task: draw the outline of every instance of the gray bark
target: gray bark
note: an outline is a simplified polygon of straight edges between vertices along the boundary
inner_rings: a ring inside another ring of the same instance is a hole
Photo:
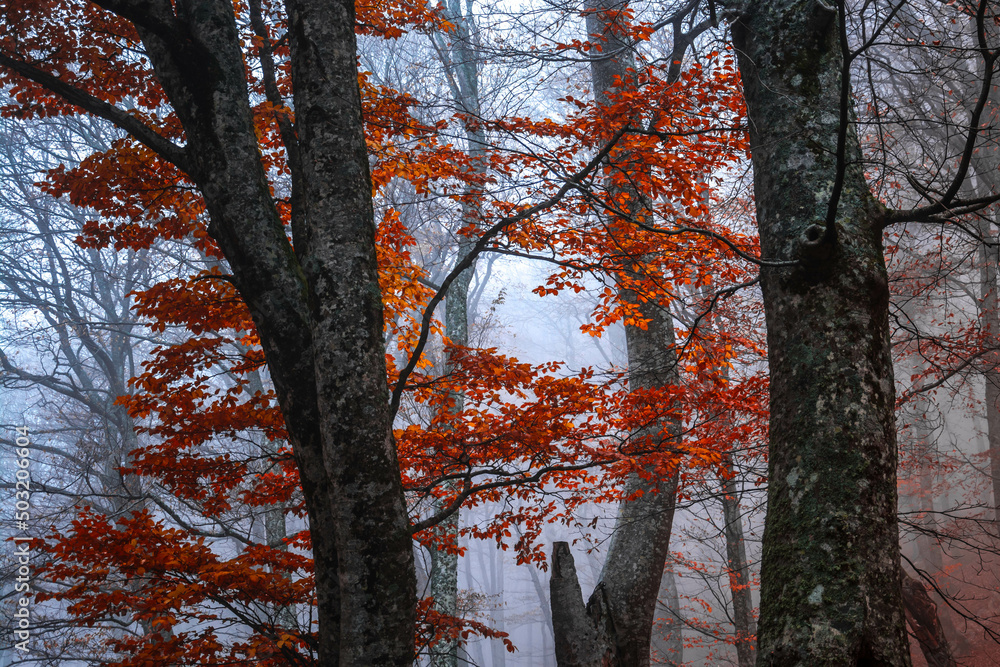
[[[557,542],[553,554],[553,576],[550,582],[553,626],[557,661],[563,667],[598,665],[649,666],[652,625],[671,532],[678,475],[676,468],[666,480],[648,479],[634,472],[627,479],[622,493],[627,497],[641,495],[620,505],[608,554],[598,583],[585,607],[568,545]],[[660,300],[619,288],[619,298],[638,307],[647,327],[625,326],[628,355],[630,390],[652,389],[679,384],[672,316]],[[592,40],[604,42],[604,51],[619,55],[590,61],[596,102],[606,106],[617,82],[627,87],[634,72],[630,45],[622,39],[620,28],[612,25],[605,11],[621,7],[612,0],[596,0],[587,4],[587,28]],[[663,418],[632,435],[642,448],[656,449],[677,436],[679,424],[676,418]],[[646,217],[649,204],[639,191],[629,189],[629,215]],[[641,277],[643,263],[655,258],[626,258],[619,269],[624,276]],[[614,233],[628,235],[628,221],[616,219],[610,226]],[[628,155],[612,155],[612,163],[621,169],[628,169]]]
[[[460,0],[451,0],[445,10],[445,16],[455,27],[450,45],[443,44],[441,38],[434,39],[451,88],[452,97],[459,108],[470,120],[475,121],[480,115],[479,82],[479,58],[474,45],[475,22],[471,12],[471,2],[463,15]],[[465,347],[469,346],[469,289],[475,270],[475,262],[461,273],[451,284],[445,303],[445,333],[454,345]],[[432,549],[431,593],[436,611],[457,617],[458,555],[442,550]],[[485,153],[485,135],[476,123],[466,123],[465,131],[468,153],[473,160],[473,172],[478,176],[484,172],[480,161]],[[479,189],[473,181],[464,189],[460,226],[478,225],[481,215],[477,204]],[[435,667],[458,667],[458,641],[442,641],[432,649],[431,664]],[[448,541],[457,541],[459,514],[457,510],[438,525],[436,530],[445,534]],[[472,249],[474,239],[458,234],[456,262],[463,261]],[[464,395],[459,392],[454,397],[454,412],[460,412],[464,406]],[[446,373],[453,371],[453,360],[446,359]]]
[[[722,491],[721,500],[725,525],[724,530],[729,573],[729,580],[733,607],[737,654],[739,667],[752,667],[756,661],[756,653],[755,646],[757,630],[753,610],[749,563],[746,556],[745,541],[739,502],[739,492],[734,476],[722,481]],[[732,470],[731,459],[728,463],[728,468]]]
[[[318,600],[320,664],[327,665],[407,665],[412,664],[415,587],[410,532],[392,436],[382,335],[382,303],[377,277],[370,175],[364,140],[356,62],[354,2],[286,1],[297,138],[286,132],[293,178],[292,213],[293,250],[270,192],[254,130],[239,31],[229,0],[136,1],[105,0],[96,3],[132,22],[184,130],[186,145],[180,148],[121,111],[97,103],[47,78],[44,84],[118,125],[187,173],[204,197],[210,220],[209,230],[228,260],[235,283],[257,326],[300,473],[310,520]],[[0,63],[35,77],[30,67],[4,55]]]
[[[658,625],[652,641],[652,649],[651,664],[669,667],[676,667],[683,664],[684,660],[683,625],[680,614],[680,603],[674,566],[668,565],[663,575],[657,613]]]
[[[270,547],[282,551],[287,551],[288,547],[284,540],[287,536],[286,513],[287,509],[284,503],[279,502],[268,506],[264,510],[264,534],[265,544]],[[277,628],[296,629],[298,625],[294,606],[283,605],[274,608],[271,615]],[[282,445],[281,441],[273,440],[258,435],[254,437],[257,445],[270,457],[277,458]],[[256,370],[247,375],[249,394],[255,394],[259,391],[264,392],[264,386],[260,371]],[[283,576],[286,580],[291,580],[290,574],[286,572]]]
[[[889,343],[887,278],[881,243],[884,212],[870,194],[861,168],[858,138],[849,119],[850,90],[842,80],[843,62],[837,10],[815,0],[751,1],[733,29],[747,101],[759,233],[764,258],[798,262],[793,267],[764,266],[761,271],[768,337],[771,401],[768,506],[764,535],[758,665],[910,665],[901,600],[896,494],[896,453],[893,373]],[[838,177],[838,143],[843,149],[841,190],[832,225],[827,222]],[[845,134],[840,142],[843,112]]]
[[[595,604],[594,613],[584,605],[582,591],[577,575],[574,558],[567,542],[555,542],[551,559],[550,600],[557,662],[559,666],[602,667],[607,663],[606,646],[609,642],[608,629],[602,625],[607,622],[607,618],[597,618],[595,613],[604,610],[600,603]],[[604,591],[599,585],[590,601],[596,601]]]

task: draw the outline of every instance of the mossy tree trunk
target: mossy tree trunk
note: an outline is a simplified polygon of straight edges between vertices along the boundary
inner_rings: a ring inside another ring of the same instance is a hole
[[[888,327],[888,284],[882,246],[883,209],[870,193],[859,161],[860,147],[851,120],[849,87],[841,80],[844,67],[838,11],[821,0],[750,1],[733,29],[748,110],[758,224],[763,257],[793,264],[761,267],[761,279],[767,323],[771,393],[768,507],[763,544],[758,666],[910,665],[902,608],[896,500],[896,443],[893,376]]]

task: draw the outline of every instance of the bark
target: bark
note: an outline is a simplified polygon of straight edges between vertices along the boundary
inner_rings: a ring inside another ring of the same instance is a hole
[[[613,628],[603,627],[608,619],[595,617],[588,605],[584,605],[574,560],[568,542],[556,542],[553,547],[550,583],[550,598],[557,664],[561,667],[602,667],[607,664],[606,648],[609,631],[613,634]],[[600,598],[604,589],[599,585],[591,597],[591,603]],[[602,611],[603,607],[596,603],[594,611]]]
[[[751,1],[733,29],[748,110],[758,224],[763,258],[795,264],[761,267],[761,280],[767,324],[771,395],[768,506],[763,543],[761,604],[758,651],[758,665],[910,665],[901,598],[896,493],[896,445],[893,373],[889,342],[887,277],[882,249],[883,210],[870,194],[861,166],[859,141],[850,121],[850,89],[842,80],[843,62],[837,10],[819,0]]]
[[[437,611],[454,617],[458,615],[457,595],[458,589],[458,554],[444,549],[438,549],[432,546],[430,550],[431,562],[430,583],[434,606]],[[451,285],[445,305],[445,333],[454,345],[468,346],[468,290],[474,268],[461,273]],[[443,640],[431,648],[431,666],[436,667],[458,667],[458,640]],[[458,534],[459,512],[455,511],[435,528],[446,543],[457,544]],[[453,397],[455,414],[464,409],[464,394],[457,391]],[[453,369],[453,360],[449,358],[446,362],[445,374]],[[461,244],[460,257],[467,251],[467,244]]]
[[[914,397],[912,430],[915,452],[921,462],[915,473],[919,478],[919,494],[913,500],[914,509],[926,514],[920,521],[920,528],[916,539],[918,556],[925,561],[933,573],[940,572],[943,566],[941,547],[937,537],[940,531],[935,510],[934,486],[936,474],[937,458],[937,450],[933,441],[934,433],[931,422],[931,411],[933,407],[926,394],[921,393]],[[919,360],[917,372],[922,373],[926,370],[924,361]]]
[[[254,130],[239,35],[229,0],[189,0],[181,3],[108,0],[98,3],[133,21],[158,77],[183,126],[187,143],[180,157],[151,139],[144,140],[186,170],[203,195],[210,217],[209,230],[227,257],[236,285],[251,312],[263,346],[301,476],[311,527],[319,613],[319,662],[324,665],[407,665],[412,664],[415,587],[410,533],[391,431],[382,331],[382,303],[377,278],[370,176],[364,140],[355,56],[354,3],[288,0],[286,5],[297,136],[293,174],[292,249],[270,193]]]
[[[288,547],[285,541],[287,537],[287,529],[286,518],[287,508],[284,502],[277,502],[267,506],[264,510],[264,540],[267,546],[282,551],[287,551]],[[269,617],[277,628],[292,629],[297,629],[298,622],[294,605],[278,605],[271,610]],[[256,445],[272,460],[278,459],[282,441],[273,440],[257,434],[253,437]],[[260,370],[247,374],[248,390],[251,395],[264,391],[264,385]],[[286,572],[282,576],[291,583],[291,575]]]
[[[598,583],[585,608],[568,545],[558,542],[553,553],[554,569],[550,587],[557,662],[563,667],[595,665],[649,666],[652,625],[671,532],[678,475],[676,467],[667,479],[656,480],[652,464],[643,476],[635,472],[628,477],[623,490],[626,499],[620,505],[608,554]],[[630,390],[652,389],[679,384],[673,322],[667,307],[656,298],[619,287],[619,299],[637,305],[647,327],[626,325]],[[617,83],[630,87],[634,71],[630,49],[608,11],[622,8],[612,0],[596,0],[588,4],[587,29],[592,39],[604,41],[604,51],[620,55],[590,61],[596,101],[605,106]],[[663,418],[632,435],[642,448],[658,449],[680,432],[677,418]],[[640,192],[630,187],[627,198],[629,215],[646,216],[649,204]],[[618,271],[631,278],[642,278],[643,264],[653,258],[626,258]],[[628,220],[615,220],[610,226],[613,234],[629,235]],[[630,170],[628,154],[613,155],[612,160],[619,169]],[[619,190],[609,186],[609,195],[615,200]]]
[[[733,607],[737,654],[739,667],[752,667],[756,661],[755,643],[757,630],[754,616],[749,567],[746,554],[745,542],[736,481],[733,476],[722,482],[722,504],[725,527],[726,550],[729,569],[729,580]],[[730,460],[727,467],[732,471],[732,465]]]
[[[729,569],[729,579],[736,639],[737,659],[739,667],[752,667],[756,661],[756,639],[757,629],[750,582],[750,569],[746,553],[745,542],[739,499],[739,487],[735,475],[732,452],[725,452],[723,465],[729,476],[721,478],[721,502],[723,514],[727,561]],[[721,415],[720,420],[722,429],[727,429],[732,422],[727,415]],[[725,382],[729,383],[729,369],[725,368],[721,371]]]
[[[550,598],[557,660],[560,667],[615,666],[644,666],[649,664],[651,635],[657,597],[668,549],[674,511],[678,474],[676,468],[665,480],[650,479],[634,473],[628,477],[623,492],[626,497],[638,496],[621,503],[606,561],[598,582],[585,607],[572,556],[566,543],[556,543],[553,553],[553,574],[550,583]],[[650,319],[645,330],[634,327],[626,327],[630,369],[630,383],[633,388],[648,388],[677,382],[672,321],[668,312],[645,302],[641,311]],[[634,435],[642,442],[658,443],[677,434],[677,422],[665,419]]]
[[[985,407],[987,427],[987,437],[992,487],[995,531],[1000,535],[1000,362],[997,351],[1000,347],[1000,311],[997,298],[998,250],[992,228],[988,221],[981,219],[978,230],[987,243],[980,244],[980,269],[981,301],[979,313],[980,327],[983,334],[983,345],[990,351],[985,357],[984,379],[985,383]]]
[[[452,0],[445,9],[445,16],[455,27],[450,48],[436,41],[451,87],[452,96],[457,106],[471,120],[477,120],[480,115],[478,76],[479,59],[473,44],[474,20],[470,14],[463,15],[460,1]],[[455,346],[465,347],[469,346],[469,288],[476,268],[474,263],[460,274],[450,285],[445,304],[445,334]],[[458,586],[458,554],[432,548],[431,593],[436,611],[452,616],[458,616],[457,596]],[[485,135],[476,123],[466,123],[467,154],[472,158],[474,175],[482,175],[484,168],[481,162],[485,152]],[[478,204],[479,189],[474,180],[466,188],[463,196],[460,226],[478,225],[481,217]],[[433,667],[458,667],[458,640],[445,640],[432,648],[431,663]],[[435,529],[445,535],[445,541],[455,543],[458,536],[459,512],[455,511]],[[456,262],[464,260],[472,249],[475,240],[459,233]],[[454,397],[454,412],[461,412],[464,407],[464,395],[459,391]],[[451,358],[446,361],[446,375],[455,367]]]
[[[918,642],[929,667],[956,667],[957,663],[952,653],[943,628],[939,620],[937,607],[931,599],[923,583],[910,575],[904,569],[902,581],[902,593],[906,614],[906,619]]]
[[[492,579],[490,590],[492,595],[497,595],[497,603],[491,615],[493,628],[499,631],[506,631],[506,603],[503,597],[505,586],[505,574],[503,552],[495,549],[491,555]],[[506,667],[506,658],[508,654],[505,646],[499,641],[490,641],[492,667]],[[533,572],[535,567],[529,567]]]

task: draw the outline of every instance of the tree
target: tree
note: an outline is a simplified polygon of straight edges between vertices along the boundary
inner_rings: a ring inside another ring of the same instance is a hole
[[[983,205],[990,200],[964,201],[958,197],[974,147],[996,57],[983,37],[988,3],[976,6],[980,37],[975,54],[985,64],[981,91],[967,127],[962,151],[941,190],[919,209],[892,211],[872,196],[865,175],[851,107],[850,66],[889,24],[901,5],[874,9],[860,18],[872,22],[858,49],[848,43],[847,3],[793,2],[748,2],[733,27],[748,109],[761,254],[778,264],[762,268],[761,279],[767,319],[771,396],[768,509],[763,548],[759,664],[910,664],[902,610],[896,502],[896,455],[893,375],[889,345],[888,288],[882,245],[882,229],[895,222],[947,220],[955,210]]]
[[[126,253],[77,247],[73,242],[86,218],[86,212],[39,191],[34,184],[45,171],[79,158],[81,145],[84,151],[105,148],[118,134],[97,120],[56,118],[25,124],[5,119],[0,140],[0,170],[6,187],[0,203],[4,223],[0,251],[4,259],[0,275],[0,301],[6,311],[0,360],[3,387],[9,397],[24,396],[28,414],[16,424],[31,430],[35,467],[31,480],[33,518],[47,517],[51,525],[66,531],[77,503],[88,503],[114,519],[140,510],[150,503],[136,475],[122,473],[121,468],[132,462],[139,445],[133,418],[115,400],[128,392],[128,379],[135,371],[141,338],[149,339],[131,310],[133,290],[147,285],[154,274],[149,257],[158,255],[156,248]],[[47,621],[36,635],[50,642],[50,654],[68,657],[76,654],[73,638],[78,632],[67,633],[66,619],[43,607],[37,613]],[[53,336],[38,335],[39,321]],[[38,557],[33,564],[37,571],[45,562]],[[141,593],[141,582],[133,581],[133,590]],[[13,480],[0,486],[15,489]],[[124,617],[143,621],[129,613]]]
[[[750,121],[757,215],[763,256],[787,265],[762,269],[761,280],[767,317],[771,396],[768,511],[764,541],[759,652],[761,664],[909,664],[901,609],[895,479],[896,455],[892,369],[888,336],[888,288],[881,245],[882,209],[870,194],[859,163],[859,146],[849,120],[849,101],[837,8],[820,3],[792,2],[749,3],[734,28]],[[825,110],[843,109],[838,116]]]
[[[483,119],[479,90],[481,61],[475,44],[479,39],[472,3],[467,3],[464,15],[459,0],[453,0],[441,10],[445,18],[453,27],[450,44],[438,32],[431,35],[432,43],[444,69],[452,99],[463,119],[466,151],[470,159],[471,173],[460,203],[461,213],[455,235],[457,242],[455,261],[460,262],[469,255],[474,245],[475,233],[469,233],[479,227],[482,217],[478,202],[482,197],[482,177],[485,173],[486,137],[481,124]],[[458,568],[457,540],[459,516],[457,511],[441,525],[446,534],[443,548],[432,547],[431,593],[438,611],[453,616],[457,616]],[[474,262],[452,282],[445,304],[445,335],[450,343],[449,357],[470,346],[469,328],[475,313],[469,313],[469,291],[476,266]],[[450,640],[435,648],[432,667],[458,667],[458,641]],[[464,406],[464,396],[458,391],[454,396],[454,405],[447,408],[459,414]],[[450,371],[455,362],[450,357],[445,362],[445,374]]]
[[[668,551],[680,467],[653,460],[642,470],[631,473],[624,487],[612,539],[601,577],[584,607],[573,559],[566,543],[556,543],[552,555],[551,600],[557,659],[561,665],[648,665],[655,608]],[[629,370],[629,388],[638,395],[670,389],[680,384],[674,328],[668,301],[655,292],[640,290],[635,284],[654,277],[646,276],[643,269],[656,261],[651,255],[637,256],[627,253],[615,272],[619,299],[635,308],[642,323],[625,323]],[[609,126],[614,126],[614,112],[609,110],[621,95],[636,92],[638,72],[629,33],[629,9],[624,2],[587,2],[586,26],[591,40],[600,54],[590,60],[594,96]],[[607,224],[610,238],[622,248],[629,248],[630,219],[651,222],[651,198],[641,189],[648,178],[635,155],[622,151],[611,155],[617,172],[609,177],[608,199],[625,214]],[[668,409],[662,418],[653,420],[636,434],[638,439],[672,447],[681,431],[679,416]],[[685,32],[681,31],[687,15],[697,9],[697,2],[673,16],[674,42],[671,63],[680,63],[692,39],[709,24]],[[667,83],[674,83],[679,76],[680,66],[670,68]]]
[[[264,85],[282,125],[292,183],[289,219],[295,248],[286,234],[281,208],[271,192],[256,135],[256,125],[233,4],[219,0],[172,3],[109,0],[96,6],[73,3],[8,3],[3,21],[11,29],[0,50],[5,79],[20,95],[45,100],[59,108],[74,105],[120,126],[169,168],[198,187],[210,220],[209,230],[228,261],[234,281],[257,326],[299,468],[312,526],[320,621],[320,662],[332,665],[404,665],[412,662],[415,599],[411,540],[392,435],[382,336],[382,309],[376,264],[371,188],[355,56],[355,9],[353,4],[289,0],[285,16],[295,113],[294,126],[273,78]],[[83,34],[88,41],[86,56],[105,57],[121,65],[113,78],[103,69],[76,70],[72,65]],[[267,39],[257,47],[263,70],[273,69],[273,44]],[[113,104],[133,95],[149,115],[133,114]],[[154,116],[167,104],[171,111],[166,123]],[[142,58],[125,54],[141,47]],[[156,74],[142,64],[147,57]]]
[[[713,117],[692,130],[682,124],[719,100],[699,69],[674,82],[658,75],[674,67],[643,68],[642,99],[625,89],[614,110],[568,101],[575,123],[513,119],[488,123],[489,131],[534,132],[536,153],[489,166],[532,175],[539,204],[495,200],[496,223],[483,229],[433,295],[423,292],[395,315],[418,308],[423,321],[405,335],[393,330],[391,286],[379,272],[369,156],[383,150],[375,129],[363,127],[363,102],[372,103],[372,87],[356,75],[354,5],[288,0],[284,9],[251,2],[245,11],[221,0],[146,3],[102,0],[101,10],[68,2],[8,4],[10,35],[0,45],[0,64],[17,100],[7,114],[90,112],[118,124],[133,137],[89,164],[95,174],[125,180],[116,158],[150,179],[137,218],[164,233],[195,235],[203,220],[231,270],[198,276],[203,283],[234,284],[249,311],[270,370],[309,507],[320,622],[318,649],[321,664],[406,664],[413,659],[414,596],[411,537],[471,501],[517,482],[539,481],[546,473],[563,472],[568,485],[629,479],[624,490],[582,492],[626,501],[624,513],[654,500],[668,512],[672,498],[649,492],[663,471],[663,427],[684,411],[670,356],[669,287],[685,281],[707,285],[708,265],[728,250],[744,259],[748,245],[707,228],[685,229],[703,210],[697,178],[712,160],[691,157],[715,152]],[[859,582],[886,619],[899,604],[882,591],[898,570],[888,545],[893,526],[884,513],[893,502],[891,368],[881,342],[888,328],[880,309],[885,274],[875,233],[880,207],[869,197],[858,167],[835,148],[850,133],[819,113],[844,94],[809,85],[801,116],[788,117],[771,84],[794,91],[799,84],[764,58],[743,62],[757,135],[758,202],[765,232],[765,294],[769,301],[776,378],[774,536],[788,538],[788,513],[818,507],[800,544],[771,549],[771,585],[776,591],[804,544],[830,528],[862,536],[860,558],[835,541],[837,562],[857,565],[856,579],[823,579],[797,598],[805,610],[839,601],[861,604],[847,589]],[[522,255],[543,254],[563,268],[541,292],[578,287],[581,273],[615,274],[619,289],[605,289],[590,332],[624,319],[648,364],[636,363],[629,397],[590,380],[590,371],[565,379],[489,350],[450,350],[448,379],[420,372],[434,310],[487,248]],[[785,29],[777,46],[806,50],[800,77],[841,76],[825,4]],[[363,7],[360,29],[391,34],[410,22],[435,23],[422,5]],[[817,164],[846,182],[829,210],[850,212],[841,229],[801,214],[824,174]],[[870,433],[835,433],[828,404],[821,410],[827,421],[805,414],[801,400],[827,400],[819,381],[838,387],[835,412],[850,408]],[[870,495],[874,521],[829,527],[824,512],[862,485]],[[740,39],[756,54],[769,57],[774,43],[756,39],[789,5],[750,8]],[[437,414],[432,428],[390,428],[405,393]],[[716,447],[689,437],[665,458],[688,453],[699,465],[725,467]],[[635,614],[621,659],[638,660],[651,619]],[[852,331],[873,323],[876,333],[863,341],[822,328],[831,309]],[[410,352],[401,368],[386,368],[384,325]],[[772,157],[786,151],[814,160],[803,170],[780,162],[783,193],[776,192]],[[661,522],[643,582],[658,581],[665,548]],[[417,509],[409,522],[404,488],[443,509],[430,518]],[[614,222],[608,235],[563,223],[591,218],[595,209]],[[688,364],[701,371],[711,348],[696,335],[694,322]],[[814,479],[842,456],[850,458],[842,484]],[[632,119],[647,104],[678,114],[640,125]],[[782,494],[798,484],[840,492],[790,500]],[[814,134],[816,145],[778,133],[798,123]],[[678,226],[652,226],[644,215],[654,205]],[[825,454],[805,442],[819,431],[834,443]],[[898,639],[900,624],[856,637]],[[120,241],[123,231],[97,225],[90,232]],[[78,202],[88,199],[81,180],[65,187]],[[549,506],[512,511],[514,518],[539,517]],[[579,472],[599,464],[612,464],[602,479]],[[551,229],[535,216],[557,205]],[[634,157],[645,165],[618,169],[615,160]],[[132,522],[157,538],[155,521]],[[481,534],[501,534],[507,515]],[[816,298],[804,308],[795,295],[803,290]],[[815,350],[829,343],[835,356],[829,361]],[[501,391],[527,399],[515,409]],[[611,595],[620,614],[629,596]],[[155,199],[169,194],[177,205],[167,208]],[[470,379],[486,371],[490,381],[475,385]],[[253,44],[249,67],[240,46]],[[810,454],[801,466],[789,451]],[[800,360],[810,372],[793,378]],[[639,24],[635,40],[654,29]],[[382,224],[397,231],[391,215]]]

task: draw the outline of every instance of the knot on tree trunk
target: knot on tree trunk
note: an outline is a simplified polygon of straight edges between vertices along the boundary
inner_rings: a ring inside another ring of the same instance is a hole
[[[823,262],[829,259],[832,255],[836,244],[834,235],[829,233],[825,224],[815,223],[808,226],[802,233],[797,240],[795,251],[798,259],[807,264],[813,264]]]

